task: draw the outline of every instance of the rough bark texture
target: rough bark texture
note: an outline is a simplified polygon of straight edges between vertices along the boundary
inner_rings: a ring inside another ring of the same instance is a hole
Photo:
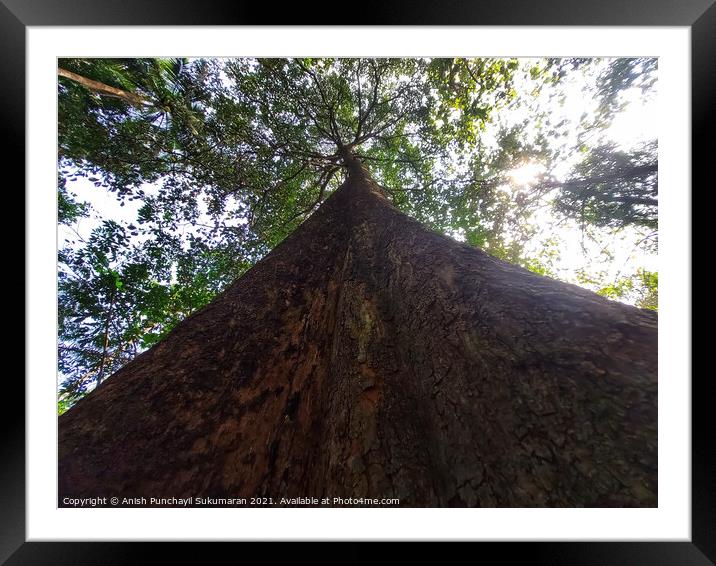
[[[657,506],[657,318],[654,313],[612,302],[577,287],[539,276],[432,232],[393,208],[358,165],[352,167],[348,181],[297,231],[205,308],[178,325],[164,340],[126,366],[59,419],[59,496],[64,497],[115,496],[176,497],[342,497],[399,498],[402,506]]]

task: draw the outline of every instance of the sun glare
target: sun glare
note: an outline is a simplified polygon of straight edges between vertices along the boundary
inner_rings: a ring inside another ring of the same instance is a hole
[[[545,169],[544,165],[537,163],[531,162],[520,166],[512,170],[508,173],[508,177],[516,184],[523,187],[533,184],[536,180],[539,174],[543,173]]]

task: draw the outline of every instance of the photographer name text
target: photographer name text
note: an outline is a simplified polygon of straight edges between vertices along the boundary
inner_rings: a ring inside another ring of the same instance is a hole
[[[65,497],[62,501],[63,506],[83,508],[92,507],[125,506],[160,507],[226,506],[353,506],[376,505],[400,505],[399,499],[393,498],[374,499],[359,497],[324,497],[320,498],[314,497],[277,498],[263,497],[238,498],[196,497],[179,498],[175,497],[97,497],[75,498]]]

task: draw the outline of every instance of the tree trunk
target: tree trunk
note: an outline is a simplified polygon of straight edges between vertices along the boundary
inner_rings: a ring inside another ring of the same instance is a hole
[[[156,346],[136,358],[59,418],[59,503],[66,497],[271,497],[275,505],[283,497],[399,498],[401,506],[657,506],[657,316],[651,312],[612,302],[580,288],[537,275],[432,232],[393,208],[358,163],[351,163],[348,181],[299,229],[201,311],[187,318]]]
[[[152,103],[138,95],[125,90],[110,86],[104,83],[87,78],[62,68],[58,68],[58,75],[74,81],[88,89],[98,94],[121,99],[130,104],[140,108],[146,105],[151,105]]]
[[[106,320],[105,322],[103,336],[103,347],[98,376],[97,375],[96,386],[99,387],[104,379],[104,373],[109,344],[109,328],[111,320],[113,307],[114,307],[116,292],[114,288],[111,293],[111,298]]]

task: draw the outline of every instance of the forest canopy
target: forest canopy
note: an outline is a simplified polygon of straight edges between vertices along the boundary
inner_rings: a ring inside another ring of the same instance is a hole
[[[497,59],[263,59],[233,59],[59,59],[58,64],[58,180],[59,412],[63,411],[131,359],[163,338],[177,323],[207,303],[296,229],[342,184],[346,154],[359,159],[395,206],[431,229],[540,274],[579,284],[607,297],[656,310],[658,279],[655,263],[658,230],[657,141],[647,120],[656,92],[656,59]]]

